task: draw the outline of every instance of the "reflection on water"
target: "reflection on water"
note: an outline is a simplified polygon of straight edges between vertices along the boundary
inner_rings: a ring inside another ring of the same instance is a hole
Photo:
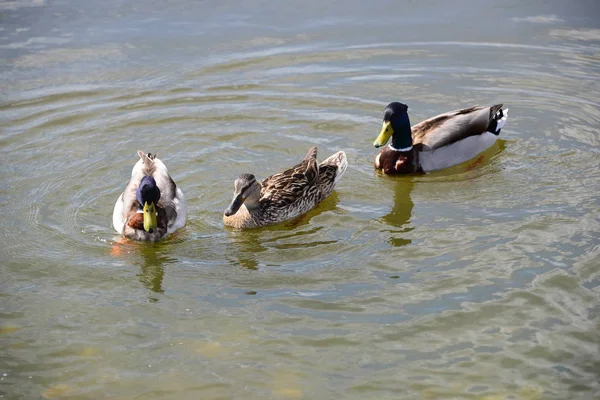
[[[406,238],[406,234],[414,230],[414,226],[410,222],[414,204],[411,193],[416,185],[435,185],[436,180],[444,182],[455,180],[462,181],[472,179],[485,174],[501,173],[502,165],[491,161],[504,151],[506,146],[506,141],[500,139],[490,148],[473,159],[459,165],[443,170],[434,172],[427,175],[414,175],[398,177],[390,177],[381,174],[381,178],[387,180],[387,184],[393,193],[393,200],[390,212],[379,219],[389,226],[398,229],[391,229],[385,230],[392,234],[388,240],[389,244],[394,247],[401,247],[413,242]]]
[[[415,229],[409,224],[414,205],[411,197],[411,193],[415,184],[413,176],[408,177],[397,177],[389,178],[393,180],[392,188],[393,192],[393,202],[390,212],[381,218],[385,223],[399,229],[387,230],[392,234],[388,241],[391,246],[398,247],[410,244],[412,240],[403,238],[403,234],[407,233]]]
[[[250,270],[258,270],[259,264],[256,258],[256,254],[268,250],[261,243],[261,232],[254,230],[250,230],[246,232],[231,228],[229,233],[232,240],[232,252],[235,256],[231,263],[234,265],[238,265]]]
[[[335,190],[329,197],[324,200],[315,208],[307,213],[292,220],[275,225],[261,228],[242,230],[231,228],[226,228],[232,241],[230,247],[229,255],[234,254],[233,265],[239,265],[250,270],[258,270],[260,265],[257,259],[257,255],[270,250],[275,251],[279,249],[308,249],[312,247],[335,244],[336,240],[321,240],[317,239],[322,228],[309,226],[312,219],[324,213],[335,210],[339,201],[339,194]]]
[[[127,260],[140,268],[140,272],[136,275],[143,286],[155,293],[164,293],[162,285],[166,266],[177,261],[169,255],[169,246],[176,242],[177,239],[173,239],[159,243],[153,243],[137,242],[119,238],[111,247],[111,256],[117,260]],[[158,301],[158,297],[153,296],[149,299],[152,301]]]
[[[173,263],[174,259],[163,255],[160,251],[150,246],[145,246],[140,249],[140,254],[142,258],[140,265],[141,271],[138,275],[140,282],[148,289],[156,293],[164,293],[162,286],[164,271],[164,263]],[[153,296],[152,301],[158,301],[158,298],[154,297]]]

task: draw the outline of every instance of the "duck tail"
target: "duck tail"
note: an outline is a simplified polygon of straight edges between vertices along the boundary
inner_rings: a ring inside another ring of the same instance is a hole
[[[317,146],[312,146],[308,151],[305,157],[304,156],[304,160],[311,160],[316,159],[317,155]]]
[[[502,110],[503,104],[498,104],[490,107],[490,123],[487,130],[495,135],[499,135],[501,130],[505,124],[507,119],[508,108]]]
[[[334,180],[334,185],[338,183],[339,180],[345,172],[347,168],[348,164],[346,155],[344,151],[340,151],[335,153],[320,163],[320,166],[333,166],[337,168],[336,173]]]

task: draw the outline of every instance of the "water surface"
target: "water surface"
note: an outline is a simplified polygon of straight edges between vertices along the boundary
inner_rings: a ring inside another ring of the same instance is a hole
[[[464,1],[384,2],[338,1],[277,2],[33,1],[16,0],[0,4],[0,33],[2,186],[0,319],[0,396],[6,398],[225,399],[367,399],[591,399],[599,396],[600,250],[600,139],[600,26],[595,1]],[[392,100],[409,103],[412,122],[463,106],[503,103],[511,109],[501,141],[482,162],[424,176],[385,178],[373,172],[374,147],[384,106]],[[262,178],[296,162],[316,143],[320,159],[343,148],[351,165],[333,195],[309,215],[280,226],[244,232],[223,228],[221,218],[237,175],[248,171]],[[111,226],[112,207],[128,179],[138,149],[159,154],[188,199],[188,226],[161,244],[119,244]]]

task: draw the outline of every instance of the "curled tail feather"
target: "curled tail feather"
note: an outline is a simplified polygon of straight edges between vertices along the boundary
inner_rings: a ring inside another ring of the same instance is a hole
[[[507,119],[508,108],[502,110],[503,104],[498,104],[490,107],[490,123],[487,130],[488,131],[494,134],[498,136]]]

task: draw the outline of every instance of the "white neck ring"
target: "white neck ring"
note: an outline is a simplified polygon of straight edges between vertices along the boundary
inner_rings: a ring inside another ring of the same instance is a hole
[[[413,146],[412,145],[408,147],[404,148],[400,148],[398,149],[393,147],[390,142],[390,144],[388,146],[391,150],[401,152],[406,152],[412,150]]]

